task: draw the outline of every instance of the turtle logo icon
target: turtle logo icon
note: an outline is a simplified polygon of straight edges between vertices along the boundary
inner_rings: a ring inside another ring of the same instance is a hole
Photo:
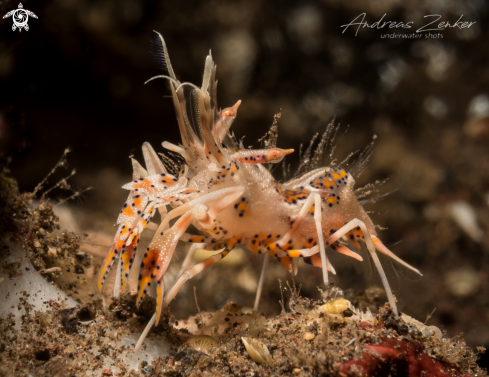
[[[28,22],[29,16],[37,19],[38,17],[32,12],[23,8],[23,4],[19,3],[18,8],[9,12],[3,16],[4,19],[8,17],[12,16],[13,22],[12,30],[14,31],[18,28],[20,32],[24,28],[27,32],[29,29]]]

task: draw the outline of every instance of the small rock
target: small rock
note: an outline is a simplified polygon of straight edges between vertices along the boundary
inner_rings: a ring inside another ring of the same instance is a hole
[[[422,331],[422,335],[424,338],[428,338],[432,337],[435,333],[430,327],[425,327]]]
[[[293,372],[295,375],[299,375],[301,373],[301,369],[299,368],[295,368],[294,367]]]
[[[474,293],[479,289],[480,281],[479,275],[477,271],[471,267],[462,267],[462,268],[451,270],[445,273],[444,279],[445,285],[452,294],[460,297],[469,296]]]
[[[310,332],[306,332],[303,337],[304,337],[305,340],[310,341],[314,339],[315,337],[315,335],[314,334]]]

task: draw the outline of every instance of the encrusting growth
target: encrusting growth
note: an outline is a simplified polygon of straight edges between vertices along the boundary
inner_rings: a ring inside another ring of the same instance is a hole
[[[377,236],[374,224],[359,202],[353,189],[354,180],[351,174],[342,168],[330,166],[317,167],[283,183],[277,182],[263,164],[278,162],[294,150],[274,148],[259,150],[244,149],[229,130],[236,116],[240,101],[230,108],[219,110],[216,100],[216,67],[210,54],[206,58],[202,87],[178,81],[171,65],[163,38],[157,33],[165,66],[169,74],[154,77],[150,79],[163,78],[169,81],[182,141],[180,147],[165,141],[163,147],[180,154],[186,162],[177,177],[169,173],[149,143],[144,143],[143,148],[146,169],[133,159],[133,181],[123,186],[130,193],[118,217],[119,228],[100,272],[99,285],[101,289],[114,262],[120,257],[115,295],[125,288],[142,233],[158,209],[162,219],[139,267],[138,305],[154,284],[157,292],[157,309],[136,347],[140,347],[151,326],[159,321],[163,309],[167,307],[185,282],[228,255],[238,245],[245,246],[254,253],[271,255],[292,274],[297,274],[299,258],[323,270],[324,283],[328,285],[328,271],[336,273],[326,254],[327,247],[358,260],[363,260],[358,254],[348,248],[345,241],[349,241],[353,246],[360,247],[359,241],[365,243],[381,278],[391,306],[397,314],[396,303],[377,255],[377,251],[389,256],[414,271],[420,272],[401,260],[385,247]],[[194,243],[173,285],[165,294],[164,277],[179,240]],[[222,251],[190,268],[193,253],[197,248]],[[191,224],[201,233],[193,235],[186,233]],[[170,226],[170,219],[177,219],[176,223]]]

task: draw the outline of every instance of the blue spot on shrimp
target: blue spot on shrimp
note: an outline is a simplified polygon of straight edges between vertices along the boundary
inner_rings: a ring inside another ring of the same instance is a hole
[[[152,326],[160,321],[162,312],[167,308],[185,282],[227,256],[237,245],[244,246],[254,253],[273,257],[293,275],[297,274],[300,259],[322,270],[323,282],[328,287],[329,280],[328,273],[337,274],[326,253],[326,248],[361,261],[362,257],[347,246],[346,239],[356,248],[364,243],[380,277],[393,311],[397,314],[396,302],[377,254],[384,254],[419,274],[418,270],[401,260],[384,245],[378,236],[373,222],[357,198],[354,188],[355,181],[352,173],[337,165],[320,166],[318,154],[307,160],[316,162],[301,165],[295,177],[285,182],[276,181],[268,167],[280,162],[295,150],[277,148],[273,143],[264,149],[245,149],[230,130],[241,103],[239,99],[233,106],[220,110],[217,104],[216,66],[210,54],[206,58],[201,87],[177,79],[169,58],[165,40],[156,32],[168,75],[160,75],[147,80],[163,79],[168,81],[181,137],[181,145],[163,142],[164,148],[180,155],[183,162],[176,175],[163,163],[149,143],[142,144],[145,167],[132,158],[133,180],[121,187],[130,192],[117,220],[119,227],[99,275],[98,286],[102,291],[109,270],[119,258],[114,296],[125,290],[140,238],[158,209],[161,215],[161,220],[139,266],[138,289],[136,301],[138,306],[151,287],[156,287],[156,311],[137,344],[138,349]],[[189,242],[208,250],[223,250],[200,263],[182,268],[173,285],[166,291],[164,278],[179,241]],[[255,309],[258,305],[263,279],[260,279]],[[190,225],[199,230],[199,234],[187,234]]]

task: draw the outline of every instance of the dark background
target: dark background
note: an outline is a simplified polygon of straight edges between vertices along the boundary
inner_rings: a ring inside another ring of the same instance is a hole
[[[24,8],[33,11],[39,18],[29,18],[30,31],[11,31],[12,19],[0,19],[0,154],[23,191],[31,190],[49,172],[68,145],[73,149],[68,162],[79,171],[72,181],[78,187],[95,187],[76,208],[80,211],[92,210],[94,216],[85,219],[85,227],[97,229],[103,221],[113,221],[126,193],[118,188],[131,177],[129,154],[140,158],[140,145],[147,140],[160,152],[163,139],[178,144],[177,126],[166,82],[158,81],[143,85],[149,77],[165,73],[150,54],[153,29],[164,35],[178,79],[200,84],[205,56],[210,48],[218,67],[218,99],[222,108],[243,101],[233,128],[238,137],[246,136],[244,145],[253,145],[266,132],[278,108],[285,108],[280,124],[279,147],[299,149],[301,143],[307,144],[314,133],[322,131],[335,115],[338,123],[351,126],[338,145],[339,157],[367,145],[375,133],[378,143],[366,172],[357,180],[360,185],[380,179],[391,178],[381,191],[397,190],[377,203],[368,205],[375,222],[388,229],[379,233],[388,246],[402,240],[392,250],[424,273],[423,279],[400,277],[397,290],[400,309],[423,320],[436,307],[431,321],[453,336],[463,331],[467,344],[489,346],[489,205],[489,27],[489,8],[483,0],[445,2],[413,1],[401,6],[397,1],[272,1],[250,0],[227,3],[215,1],[115,1],[57,0],[23,2]],[[386,33],[412,33],[427,22],[422,16],[439,13],[442,21],[477,21],[470,29],[440,31],[443,38],[397,39],[381,38]],[[414,22],[413,29],[360,29],[356,37],[353,27],[342,33],[343,26],[365,11],[368,23],[377,21],[386,13],[384,20]],[[476,223],[467,232],[457,223],[464,215],[453,211],[453,203],[462,203],[472,210]],[[339,270],[341,286],[366,289],[356,273]],[[304,295],[312,295],[321,278],[315,271],[313,283],[303,274]],[[270,276],[268,299],[276,306],[276,276]],[[2,15],[18,7],[18,2],[1,0],[0,11]],[[211,298],[201,306],[212,310],[218,304]],[[297,166],[298,158],[288,161]]]

